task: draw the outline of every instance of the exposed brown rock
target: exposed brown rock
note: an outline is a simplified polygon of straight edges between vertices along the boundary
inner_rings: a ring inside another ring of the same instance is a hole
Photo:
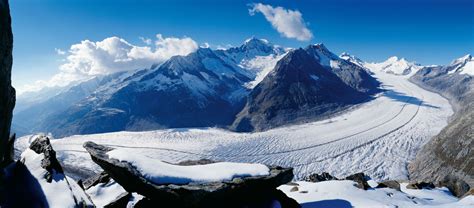
[[[390,188],[395,189],[399,191],[401,191],[400,187],[400,183],[398,181],[392,180],[386,180],[388,181],[384,181],[378,184],[376,188]]]

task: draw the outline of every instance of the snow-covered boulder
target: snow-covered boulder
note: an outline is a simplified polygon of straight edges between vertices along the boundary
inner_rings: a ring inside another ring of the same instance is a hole
[[[56,154],[51,145],[48,137],[44,136],[40,136],[32,142],[29,148],[24,151],[21,156],[21,160],[8,166],[6,172],[6,184],[0,192],[0,207],[89,207],[93,207],[93,204],[85,193],[75,181],[65,175],[56,157]]]
[[[192,165],[178,165],[154,160],[138,155],[132,155],[120,149],[115,149],[90,142],[86,142],[83,147],[90,153],[92,160],[100,166],[120,185],[129,192],[135,192],[146,197],[136,204],[144,207],[153,205],[181,207],[216,207],[223,206],[240,207],[258,204],[273,204],[278,203],[284,207],[300,207],[297,203],[276,189],[280,185],[290,182],[293,178],[293,168],[269,167],[259,164],[234,163],[220,162],[194,165],[191,161],[185,162]]]

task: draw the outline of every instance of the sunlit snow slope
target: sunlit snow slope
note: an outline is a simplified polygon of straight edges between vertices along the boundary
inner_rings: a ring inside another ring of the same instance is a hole
[[[294,167],[297,180],[311,173],[325,171],[337,176],[343,176],[361,171],[376,179],[407,179],[407,163],[413,159],[417,150],[447,124],[447,119],[453,112],[447,100],[437,94],[423,90],[407,80],[407,76],[398,76],[375,71],[375,75],[382,83],[386,91],[373,100],[356,107],[351,111],[331,119],[300,125],[284,127],[258,133],[235,133],[216,128],[194,129],[175,129],[141,132],[123,132],[89,135],[73,136],[52,141],[60,159],[67,164],[73,164],[83,170],[99,171],[99,167],[94,164],[82,146],[83,142],[90,141],[118,148],[124,148],[132,154],[141,154],[152,159],[174,162],[190,159],[205,158],[222,161],[245,162],[254,162]],[[30,137],[23,137],[16,143],[19,148],[26,146]]]

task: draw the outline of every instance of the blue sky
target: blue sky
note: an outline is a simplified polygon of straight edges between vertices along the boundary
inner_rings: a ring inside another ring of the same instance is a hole
[[[268,1],[236,1],[210,0],[190,1],[168,0],[162,1],[142,0],[11,0],[11,5],[14,36],[14,59],[13,80],[16,87],[31,83],[37,80],[46,80],[58,73],[60,66],[64,64],[66,55],[57,55],[55,48],[66,51],[73,45],[87,39],[96,42],[112,36],[119,37],[134,45],[145,45],[138,37],[154,38],[157,33],[164,37],[191,38],[200,45],[208,42],[212,47],[241,44],[246,38],[253,36],[267,39],[276,44],[288,47],[302,47],[312,43],[323,43],[336,54],[346,51],[366,61],[381,61],[394,55],[423,64],[447,64],[453,59],[474,51],[474,1],[466,0],[397,0],[342,0],[284,1],[280,0]],[[249,3],[261,3],[301,12],[306,27],[312,32],[312,39],[305,41],[285,37],[272,27],[261,13],[249,14]]]

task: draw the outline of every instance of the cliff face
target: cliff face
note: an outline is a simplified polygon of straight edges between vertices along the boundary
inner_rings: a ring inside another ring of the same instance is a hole
[[[10,128],[12,117],[12,113],[15,103],[15,91],[11,84],[12,55],[13,41],[13,36],[11,28],[11,20],[8,0],[0,0],[0,167],[4,164],[11,162],[9,157],[11,145],[9,145],[10,141]]]
[[[436,136],[421,149],[416,158],[410,165],[409,169],[411,180],[422,181],[438,181],[449,187],[449,183],[455,182],[462,183],[467,183],[471,188],[474,187],[474,85],[474,80],[472,76],[458,74],[454,73],[448,74],[450,70],[449,66],[445,67],[428,67],[421,70],[411,78],[411,81],[427,89],[440,93],[449,99],[455,109],[455,114],[447,126]],[[458,194],[462,195],[462,191]]]

